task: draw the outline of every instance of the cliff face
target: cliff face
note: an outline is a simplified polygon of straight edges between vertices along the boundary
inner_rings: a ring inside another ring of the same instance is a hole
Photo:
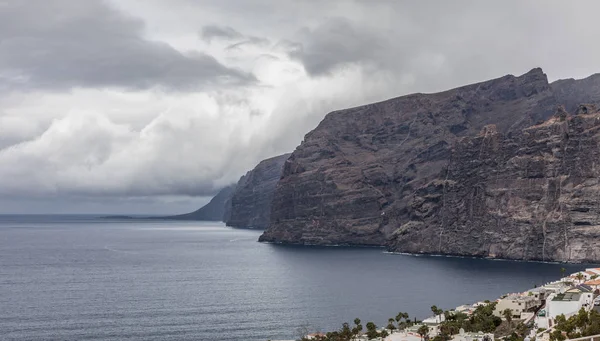
[[[418,253],[436,253],[534,260],[577,261],[600,261],[600,113],[591,105],[580,106],[577,116],[570,116],[562,109],[547,122],[516,132],[505,134],[498,132],[494,126],[485,127],[478,136],[460,139],[456,144],[449,165],[439,178],[418,189],[411,197],[411,219],[394,232],[391,245],[394,251]]]
[[[229,217],[225,221],[228,226],[236,227],[264,229],[268,226],[271,212],[271,206],[276,185],[280,178],[283,166],[290,154],[286,154],[264,160],[258,164],[255,168],[239,179],[236,189],[230,200],[231,212]]]
[[[500,132],[518,131],[550,116],[554,112],[556,99],[542,69],[535,69],[519,77],[508,76],[435,94],[414,94],[360,107],[330,113],[290,156],[284,167],[282,176],[275,191],[269,227],[261,237],[260,241],[318,244],[385,245],[394,231],[412,221],[413,209],[413,193],[437,178],[450,161],[451,147],[458,137],[477,134],[485,125],[494,122]]]
[[[600,74],[595,74],[584,79],[579,80],[571,79],[559,80],[551,83],[551,87],[557,99],[557,102],[565,106],[566,110],[569,112],[574,112],[581,103],[600,104]]]
[[[232,185],[222,189],[216,196],[212,198],[210,202],[196,211],[190,213],[166,217],[166,219],[187,220],[217,221],[224,221],[231,215],[231,197],[236,189],[236,185]]]
[[[188,220],[223,221],[228,226],[244,228],[252,228],[263,229],[268,226],[273,196],[277,182],[281,175],[283,165],[290,154],[286,154],[264,160],[253,169],[240,178],[238,183],[224,188],[206,205],[194,212],[180,215],[165,217],[165,219]]]

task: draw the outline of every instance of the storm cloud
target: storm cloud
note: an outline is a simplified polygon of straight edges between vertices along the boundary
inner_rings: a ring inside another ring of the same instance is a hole
[[[183,53],[163,42],[144,38],[144,23],[141,19],[116,11],[101,0],[39,0],[27,1],[11,0],[2,2],[0,8],[0,88],[13,89],[43,88],[54,91],[78,87],[117,87],[135,89],[146,89],[158,86],[178,90],[196,90],[202,87],[213,87],[222,84],[245,84],[255,81],[252,75],[223,65],[210,55],[197,51]]]
[[[563,2],[542,0],[489,2],[461,0],[451,2],[429,1],[365,1],[259,0],[245,1],[147,0],[63,0],[41,1],[0,0],[0,212],[26,211],[37,212],[132,212],[139,213],[184,212],[205,201],[222,187],[233,182],[264,158],[292,151],[328,112],[415,92],[433,92],[509,74],[521,74],[535,67],[542,67],[551,80],[569,77],[581,78],[600,71],[600,49],[595,45],[600,29],[586,15],[600,11],[600,4],[594,1]]]
[[[239,32],[230,27],[226,26],[211,25],[207,25],[202,28],[201,33],[201,38],[209,42],[214,39],[221,39],[230,40],[241,39],[245,37]]]
[[[325,21],[314,29],[303,28],[299,34],[301,41],[291,49],[290,56],[300,60],[309,74],[314,76],[318,75],[329,74],[338,67],[354,63],[377,63],[377,57],[385,52],[385,47],[389,46],[384,37],[379,36],[376,32],[359,26],[347,18],[336,17]]]

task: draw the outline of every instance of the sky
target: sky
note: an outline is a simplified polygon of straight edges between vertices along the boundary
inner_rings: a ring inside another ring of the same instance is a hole
[[[225,185],[231,184],[265,158],[292,151],[328,112],[416,92],[434,92],[510,74],[518,75],[541,66],[551,80],[585,77],[600,71],[599,25],[594,24],[594,13],[600,13],[599,1],[508,0],[504,1],[293,0],[0,0],[0,213],[42,213],[172,214],[196,210]]]

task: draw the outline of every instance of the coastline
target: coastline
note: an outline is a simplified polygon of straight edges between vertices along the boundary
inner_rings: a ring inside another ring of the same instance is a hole
[[[497,340],[518,341],[541,340],[545,341],[592,340],[599,337],[600,315],[600,267],[584,269],[566,276],[562,268],[563,277],[524,291],[504,294],[494,300],[486,300],[462,305],[450,310],[443,310],[434,305],[431,309],[433,316],[420,320],[411,321],[408,314],[400,312],[398,316],[406,315],[403,323],[401,318],[390,318],[387,327],[379,328],[371,322],[367,322],[367,332],[363,331],[360,318],[354,320],[356,327],[349,330],[350,324],[344,323],[341,330],[324,333],[305,334],[299,341],[315,340],[320,341],[338,340],[338,336],[353,335],[349,340],[412,341],[432,340],[436,341],[492,341]],[[403,253],[399,255],[418,256],[424,255]],[[476,324],[483,319],[488,321],[483,324]],[[562,302],[569,302],[569,306],[564,306]],[[480,257],[459,257],[463,258],[482,258]],[[399,253],[385,252],[392,255]],[[561,264],[554,262],[550,264]]]
[[[293,242],[271,241],[260,240],[260,237],[258,243],[286,246],[322,247],[325,248],[329,247],[336,248],[334,247],[363,248],[384,248],[387,250],[382,253],[394,255],[403,255],[417,257],[421,257],[425,256],[432,257],[446,257],[455,258],[480,259],[498,261],[509,261],[535,263],[556,264],[590,265],[600,265],[600,261],[580,260],[582,261],[558,261],[550,260],[528,259],[508,258],[470,255],[450,254],[428,253],[416,253],[404,252],[390,251],[386,245],[352,244],[354,243],[330,244],[295,243]]]
[[[495,261],[518,262],[532,263],[551,264],[561,264],[584,265],[600,265],[600,262],[588,262],[584,261],[580,262],[553,261],[533,260],[524,259],[504,258],[477,256],[458,255],[452,254],[444,254],[422,253],[411,253],[390,251],[386,251],[383,253],[394,255],[400,255],[418,257],[443,257],[454,258],[477,259]]]

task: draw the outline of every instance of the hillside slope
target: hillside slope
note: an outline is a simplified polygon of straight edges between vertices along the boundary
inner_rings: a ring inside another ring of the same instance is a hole
[[[204,206],[197,210],[190,213],[165,217],[166,219],[185,220],[216,221],[224,221],[231,215],[231,197],[236,189],[236,185],[232,185],[224,188]]]

